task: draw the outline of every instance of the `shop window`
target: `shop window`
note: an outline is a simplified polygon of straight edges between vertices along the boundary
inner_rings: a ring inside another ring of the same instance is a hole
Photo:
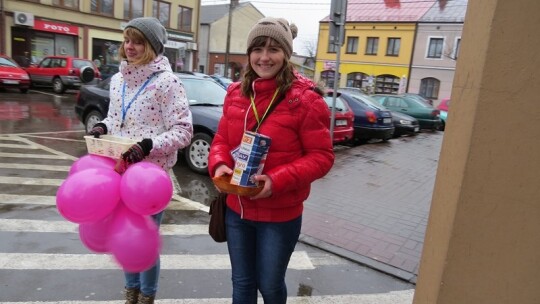
[[[443,38],[430,38],[429,41],[428,51],[427,58],[433,58],[438,59],[442,58],[442,55],[444,40]]]
[[[157,18],[162,24],[164,27],[169,28],[170,26],[170,18],[171,4],[167,2],[157,0],[153,0],[153,17]]]
[[[347,82],[346,86],[349,87],[354,87],[358,88],[367,87],[368,85],[369,79],[369,75],[366,74],[361,72],[352,72],[354,73],[349,73],[347,76]]]
[[[91,10],[93,13],[110,16],[114,16],[113,15],[114,0],[92,0],[91,3]]]
[[[325,87],[332,88],[334,87],[335,79],[335,71],[331,70],[321,71],[321,81],[324,83]],[[341,75],[339,73],[338,78],[338,85],[339,83],[339,79]]]
[[[124,0],[124,19],[129,20],[136,18],[143,17],[144,15],[143,11],[144,5],[144,0]]]
[[[188,32],[192,31],[191,27],[192,21],[192,9],[187,7],[179,6],[178,9],[178,29],[182,31]]]
[[[428,99],[438,99],[439,88],[440,86],[440,82],[438,79],[429,77],[430,78],[425,78],[421,80],[420,88],[419,93],[421,95]]]
[[[346,53],[351,54],[357,54],[358,48],[358,44],[359,38],[357,37],[347,37],[347,46]]]
[[[397,56],[399,55],[400,47],[400,38],[388,38],[388,42],[386,54],[388,56]]]
[[[53,5],[55,6],[73,9],[78,10],[79,8],[79,0],[53,0]]]
[[[377,55],[378,49],[379,38],[377,37],[368,37],[367,39],[365,55]]]
[[[375,93],[379,93],[396,94],[398,93],[400,81],[400,78],[393,75],[381,75],[377,76],[376,81]]]

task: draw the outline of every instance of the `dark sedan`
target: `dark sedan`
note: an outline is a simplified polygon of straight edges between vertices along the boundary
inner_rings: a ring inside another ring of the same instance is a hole
[[[375,102],[370,101],[368,96],[361,94],[344,91],[340,93],[341,98],[345,100],[354,112],[354,139],[356,143],[365,143],[371,139],[379,139],[386,141],[393,137],[394,131],[394,127],[392,121],[392,116],[391,112]]]
[[[182,73],[175,74],[180,78],[185,87],[193,118],[194,135],[191,143],[183,152],[188,165],[194,172],[201,174],[208,174],[208,158],[210,146],[217,128],[218,123],[222,115],[223,105],[226,90],[210,78],[206,78]],[[75,106],[75,110],[79,118],[85,125],[87,132],[98,122],[99,122],[107,115],[109,104],[109,93],[110,77],[96,85],[83,85],[80,90],[77,96],[77,102]]]

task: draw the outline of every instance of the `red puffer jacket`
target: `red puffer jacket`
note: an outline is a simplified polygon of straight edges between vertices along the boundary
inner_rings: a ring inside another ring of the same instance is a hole
[[[284,98],[265,119],[258,131],[272,139],[263,172],[272,179],[272,197],[255,200],[235,195],[228,195],[227,205],[244,219],[267,222],[281,222],[293,219],[301,215],[303,211],[303,203],[309,195],[311,183],[327,174],[333,165],[334,156],[329,129],[330,119],[330,111],[321,96],[312,90],[313,82],[298,75]],[[242,95],[239,82],[229,86],[221,119],[210,150],[209,171],[212,176],[218,166],[225,164],[233,170],[235,162],[229,152],[239,146],[245,128],[252,129],[256,122],[253,111],[250,107],[250,99]],[[258,79],[254,82],[255,104],[260,117],[265,113],[277,87],[275,80]]]

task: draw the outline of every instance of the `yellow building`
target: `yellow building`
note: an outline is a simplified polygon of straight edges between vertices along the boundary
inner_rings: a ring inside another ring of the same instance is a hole
[[[344,43],[341,48],[339,69],[340,73],[338,87],[358,87],[370,93],[392,93],[405,92],[407,79],[410,73],[410,64],[414,50],[414,45],[417,22],[433,5],[435,1],[415,0],[400,1],[366,0],[349,0],[347,6],[347,14],[345,28]],[[329,43],[329,33],[330,21],[328,17],[320,22],[316,64],[315,69],[315,80],[330,88],[334,87],[334,78],[338,47],[334,44]]]
[[[12,56],[22,67],[37,62],[46,55],[67,55],[94,60],[98,65],[119,63],[118,48],[123,40],[122,30],[129,20],[137,17],[156,16],[166,28],[168,33],[168,41],[164,49],[174,71],[193,70],[196,65],[197,36],[200,0],[172,0],[168,1],[148,0],[114,1],[70,0],[2,0],[3,6],[0,15],[0,52]]]

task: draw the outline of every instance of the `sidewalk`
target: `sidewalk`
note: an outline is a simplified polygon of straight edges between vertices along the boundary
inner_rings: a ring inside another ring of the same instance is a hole
[[[313,184],[310,197],[305,204],[301,241],[350,259],[415,284],[418,271],[441,146],[444,133],[427,131],[414,137],[404,137],[391,140],[387,143],[374,143],[351,148],[336,149],[336,162],[328,175]]]

